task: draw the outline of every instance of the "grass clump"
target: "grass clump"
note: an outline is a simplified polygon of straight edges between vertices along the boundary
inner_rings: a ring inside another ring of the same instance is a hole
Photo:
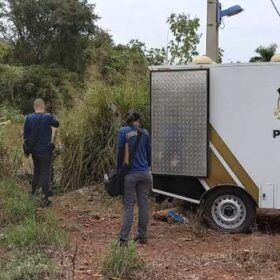
[[[40,253],[32,254],[27,253],[29,252],[16,252],[12,259],[4,261],[0,259],[0,280],[35,280],[42,279],[51,280],[55,280],[59,279],[59,271],[55,264],[44,254]]]
[[[118,242],[116,241],[112,243],[109,251],[103,262],[102,273],[106,279],[114,278],[125,279],[125,277],[129,277],[133,271],[133,270],[137,268],[137,263],[136,244],[132,241],[128,242],[127,246],[120,246]]]
[[[68,242],[68,235],[61,227],[57,218],[50,211],[37,209],[37,203],[36,199],[32,197],[14,181],[10,180],[0,180],[0,232],[1,236],[0,241],[0,252],[4,251],[0,257],[0,280],[33,280],[42,279],[53,280],[58,279],[58,270],[53,263],[53,257],[51,256],[57,248],[62,252],[67,248]]]
[[[51,246],[53,245],[58,246],[65,247],[67,244],[67,234],[60,227],[59,223],[55,217],[52,214],[48,213],[41,217],[39,221],[34,219],[27,219],[23,222],[15,226],[11,226],[6,229],[4,236],[3,242],[10,246],[13,246],[17,248],[31,248]]]
[[[33,198],[29,196],[29,194],[20,189],[17,184],[13,181],[9,180],[2,180],[0,183],[0,203],[1,207],[0,218],[0,225],[4,226],[8,224],[17,224],[27,219],[34,219],[36,210],[36,202]]]

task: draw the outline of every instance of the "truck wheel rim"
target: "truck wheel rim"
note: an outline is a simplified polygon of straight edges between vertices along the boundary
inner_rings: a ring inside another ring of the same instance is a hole
[[[233,229],[239,227],[245,221],[246,217],[246,208],[243,202],[239,197],[232,195],[225,195],[217,198],[214,202],[211,210],[213,219],[217,225],[225,229]]]

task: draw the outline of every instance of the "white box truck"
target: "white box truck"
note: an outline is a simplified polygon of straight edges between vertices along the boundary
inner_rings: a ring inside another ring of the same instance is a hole
[[[249,64],[225,64],[178,66],[154,66],[150,68],[151,104],[152,167],[154,179],[153,191],[157,193],[196,203],[202,206],[204,215],[213,227],[230,232],[240,232],[247,231],[251,228],[255,221],[257,207],[261,208],[280,209],[280,84],[280,63],[253,63]]]

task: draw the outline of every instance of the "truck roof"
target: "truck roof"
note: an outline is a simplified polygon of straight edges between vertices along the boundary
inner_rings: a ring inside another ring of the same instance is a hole
[[[260,66],[258,67],[265,66],[276,66],[280,67],[280,63],[266,62],[260,62],[256,63],[234,63],[214,64],[199,64],[179,65],[169,65],[151,66],[149,67],[150,71],[158,71],[175,70],[194,69],[206,69],[216,67],[255,67]]]

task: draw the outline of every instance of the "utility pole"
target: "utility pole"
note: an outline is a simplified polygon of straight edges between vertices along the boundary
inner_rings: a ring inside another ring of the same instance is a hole
[[[218,0],[207,0],[207,28],[206,49],[206,55],[211,58],[214,62],[218,62],[219,35],[218,28],[217,18],[218,4]]]

